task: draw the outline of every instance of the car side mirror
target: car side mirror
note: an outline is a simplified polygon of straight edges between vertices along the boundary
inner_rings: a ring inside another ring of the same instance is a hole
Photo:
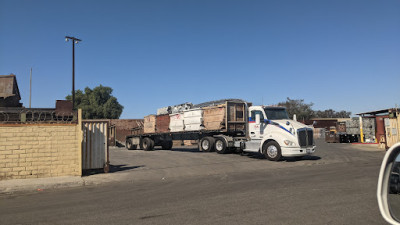
[[[379,175],[377,191],[377,195],[378,203],[381,214],[386,221],[391,224],[396,224],[400,225],[400,143],[397,143],[389,149],[386,153],[382,163]]]

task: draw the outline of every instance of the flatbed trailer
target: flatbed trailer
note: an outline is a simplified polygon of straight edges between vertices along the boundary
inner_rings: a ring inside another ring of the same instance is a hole
[[[164,149],[168,150],[172,148],[173,140],[199,140],[199,147],[201,151],[212,151],[215,143],[220,139],[224,141],[224,146],[216,151],[220,153],[225,153],[235,146],[233,146],[234,141],[242,140],[246,139],[247,119],[247,111],[248,103],[240,101],[226,101],[223,106],[225,109],[225,114],[222,129],[214,130],[205,130],[205,129],[193,131],[164,132],[156,133],[141,133],[139,129],[135,130],[136,134],[130,135],[126,137],[126,147],[133,150],[139,148],[147,151],[152,149],[156,146],[160,146]]]

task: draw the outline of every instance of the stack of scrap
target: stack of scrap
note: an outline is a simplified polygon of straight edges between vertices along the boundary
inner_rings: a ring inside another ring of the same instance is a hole
[[[170,121],[170,117],[167,113],[167,115],[160,115],[156,116],[156,129],[157,133],[161,133],[168,132],[169,130]]]
[[[176,113],[174,114],[170,114],[170,121],[169,128],[171,132],[177,132],[184,131],[184,117],[183,113]]]
[[[203,129],[203,110],[201,109],[192,109],[183,112],[184,118],[184,122],[185,130],[188,131],[194,131]]]
[[[352,120],[347,120],[345,125],[346,127],[346,133],[349,134],[360,134],[360,128],[359,124],[360,126],[359,118],[355,117],[353,118],[350,119]]]
[[[156,116],[154,115],[148,115],[150,116],[145,116],[144,119],[144,133],[155,133],[156,131]]]
[[[165,107],[157,109],[157,115],[163,115],[170,114],[171,112],[171,107],[169,106],[167,107]]]
[[[223,104],[220,105],[202,108],[204,109],[203,119],[204,121],[204,126],[206,130],[218,130],[223,128],[224,126],[225,112],[225,105]]]
[[[185,103],[181,104],[172,106],[169,106],[157,109],[157,115],[163,115],[179,113],[192,108],[193,106],[193,104],[191,103]]]
[[[176,105],[171,107],[171,112],[174,113],[180,113],[186,110],[188,110],[192,108],[193,106],[193,104],[191,103],[183,103],[185,104]]]
[[[364,141],[374,143],[376,140],[375,135],[375,119],[373,118],[362,118],[363,128]],[[346,133],[351,135],[350,140],[355,140],[350,142],[353,142],[358,141],[358,135],[360,135],[360,119],[358,118],[353,118],[350,120],[346,121]]]
[[[375,143],[376,141],[376,136],[375,138],[376,133],[375,128],[375,118],[364,118],[362,119],[363,127],[364,141],[368,143]]]

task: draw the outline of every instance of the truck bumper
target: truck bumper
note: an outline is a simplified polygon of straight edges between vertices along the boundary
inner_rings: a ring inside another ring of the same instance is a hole
[[[310,155],[314,153],[315,151],[315,146],[313,146],[308,148],[290,147],[281,147],[281,150],[282,156],[286,157],[290,157],[303,156]]]

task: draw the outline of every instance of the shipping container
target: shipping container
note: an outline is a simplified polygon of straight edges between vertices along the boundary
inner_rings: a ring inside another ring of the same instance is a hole
[[[185,131],[195,131],[203,129],[203,109],[191,109],[183,112],[184,118],[184,126]]]
[[[154,115],[149,115],[144,117],[144,133],[155,133],[156,131],[156,116]]]
[[[169,132],[170,118],[170,116],[168,115],[158,115],[160,116],[156,116],[156,132],[159,133]]]
[[[241,131],[245,130],[246,119],[244,115],[245,105],[238,103],[228,102],[225,104],[221,104],[216,106],[204,107],[204,114],[203,118],[204,122],[204,126],[206,130],[225,130],[229,132]]]
[[[221,105],[206,107],[204,109],[203,119],[204,121],[204,126],[206,130],[219,130],[224,128],[225,115],[226,115],[225,109],[225,104],[221,104]]]
[[[400,129],[400,118],[398,113],[398,117],[388,118],[384,118],[385,127],[386,131],[386,135],[387,145],[389,147],[391,147],[398,142],[400,142],[400,133],[399,135]]]
[[[174,114],[170,114],[170,121],[169,128],[171,132],[179,132],[184,131],[184,118],[183,113],[176,113]]]

